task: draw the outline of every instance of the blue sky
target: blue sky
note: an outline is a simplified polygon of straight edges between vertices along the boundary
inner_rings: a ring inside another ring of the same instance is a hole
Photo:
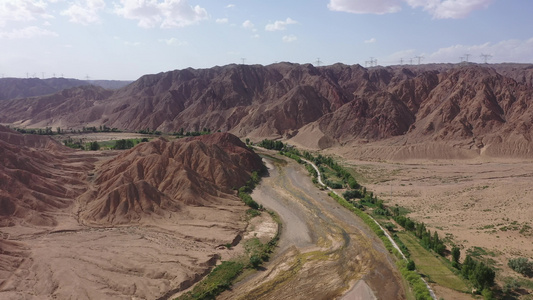
[[[421,63],[457,63],[463,60],[482,63],[484,53],[490,63],[510,62],[533,63],[533,0],[257,0],[114,0],[0,0],[0,77],[58,77],[102,79],[134,80],[143,75],[187,68],[206,68],[234,63],[257,64],[266,65],[282,61],[317,64],[328,65],[336,63],[369,65],[368,61],[374,58],[378,65],[416,64],[421,56]]]

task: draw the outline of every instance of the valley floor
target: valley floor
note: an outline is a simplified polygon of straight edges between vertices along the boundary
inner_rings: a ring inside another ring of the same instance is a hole
[[[231,290],[222,294],[220,299],[340,299],[344,295],[348,300],[360,297],[367,299],[403,299],[405,294],[401,280],[393,260],[381,242],[359,218],[339,205],[323,191],[313,185],[305,169],[290,159],[267,158],[270,176],[264,178],[252,195],[257,202],[279,214],[283,224],[283,229],[278,249],[273,259],[263,269],[244,281],[234,285]]]

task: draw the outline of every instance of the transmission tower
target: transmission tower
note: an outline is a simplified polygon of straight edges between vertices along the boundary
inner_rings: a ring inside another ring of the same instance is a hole
[[[404,61],[402,57],[400,60],[400,65],[403,65],[403,61]]]
[[[423,58],[423,56],[415,56],[414,59],[415,57],[418,61],[418,65],[420,65],[420,63]]]
[[[373,58],[375,57],[370,57],[370,60],[369,61],[365,61],[365,67],[370,66],[370,67],[374,67],[377,66],[377,59]]]
[[[319,57],[318,59],[317,57],[317,59],[316,63],[318,67],[319,67],[322,62]]]
[[[488,60],[492,58],[492,55],[488,54],[481,54],[481,56],[483,59],[485,64],[487,64]]]
[[[242,64],[243,66],[245,64],[246,58],[241,58]]]
[[[465,54],[465,62],[468,63],[469,61],[469,57],[472,55],[470,54]]]

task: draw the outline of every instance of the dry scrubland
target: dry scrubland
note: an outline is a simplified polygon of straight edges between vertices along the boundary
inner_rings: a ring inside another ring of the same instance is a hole
[[[398,205],[406,208],[410,211],[409,216],[428,225],[432,231],[437,230],[440,237],[445,237],[462,248],[462,259],[467,251],[479,246],[486,251],[485,258],[501,270],[499,276],[519,276],[506,265],[509,258],[522,257],[533,258],[533,170],[533,161],[503,160],[474,160],[404,161],[400,162],[366,161],[349,160],[345,162],[357,173],[359,181],[370,190],[374,191],[391,206]]]

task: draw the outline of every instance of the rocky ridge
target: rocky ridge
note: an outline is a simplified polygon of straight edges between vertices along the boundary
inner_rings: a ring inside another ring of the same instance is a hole
[[[364,68],[358,65],[349,66],[341,64],[319,67],[287,63],[268,65],[231,65],[206,69],[185,69],[144,76],[135,82],[114,92],[76,89],[47,97],[5,101],[0,104],[0,122],[29,127],[57,126],[75,128],[104,125],[111,127],[130,130],[150,129],[168,132],[183,131],[200,131],[207,128],[254,139],[283,137],[310,148],[324,148],[340,145],[387,141],[393,144],[443,143],[480,154],[500,156],[532,156],[533,152],[530,143],[529,128],[533,120],[533,110],[531,106],[533,69],[531,65],[510,64],[490,65],[454,65],[453,64]],[[507,149],[508,145],[515,145],[514,149]]]

